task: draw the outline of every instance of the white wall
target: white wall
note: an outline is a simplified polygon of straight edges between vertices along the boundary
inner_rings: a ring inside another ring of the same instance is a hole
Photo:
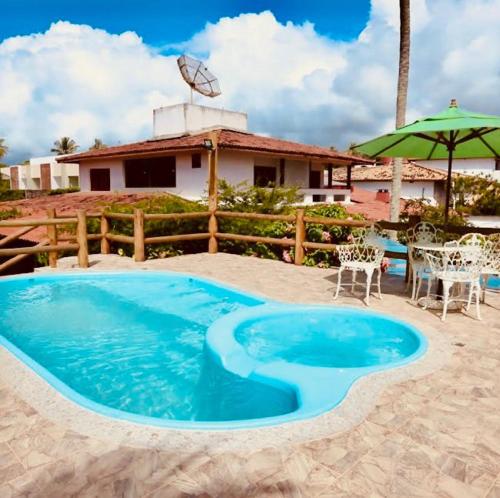
[[[309,187],[309,166],[306,161],[286,160],[285,167],[285,185],[290,186],[296,186]]]
[[[265,166],[276,166],[276,163],[269,159],[264,157],[255,159],[252,154],[233,151],[219,151],[218,166],[218,177],[224,179],[233,185],[246,181],[251,185],[253,184],[254,172],[254,164]]]
[[[177,154],[176,159],[176,188],[125,188],[125,181],[123,161],[119,159],[112,159],[85,161],[80,164],[80,187],[82,191],[90,191],[90,168],[110,168],[110,185],[111,191],[119,190],[132,192],[157,191],[167,191],[188,199],[198,199],[206,193],[208,176],[208,156],[207,152],[202,152],[201,168],[192,168],[191,153]],[[249,185],[253,185],[254,173],[254,165],[267,166],[274,166],[279,180],[279,158],[257,154],[234,151],[220,150],[218,160],[218,176],[234,185],[246,181]],[[291,161],[287,160],[285,164],[285,186],[295,186],[308,187],[309,177],[309,163],[305,161]],[[323,168],[318,162],[313,168]]]
[[[408,199],[419,199],[423,197],[428,198],[434,198],[435,194],[434,182],[430,181],[419,181],[411,182],[405,181],[402,183],[401,194],[402,197]],[[382,189],[385,189],[391,191],[391,181],[352,181],[352,184],[358,187],[369,191],[376,192]],[[423,190],[425,194],[422,194]]]
[[[81,191],[90,191],[90,169],[95,168],[110,168],[110,191],[121,190],[125,190],[125,180],[122,160],[113,159],[101,160],[95,160],[82,162],[80,165],[80,187]]]
[[[489,175],[500,181],[500,171],[495,171],[495,158],[475,158],[470,159],[453,159],[453,171],[466,174],[479,175]],[[417,163],[426,166],[447,171],[448,167],[448,163],[447,160],[435,160],[421,161],[417,161]]]
[[[63,156],[44,156],[40,157],[31,158],[28,165],[18,165],[19,171],[19,185],[20,189],[36,190],[41,188],[41,164],[49,164],[51,168],[50,185],[50,189],[66,188],[70,186],[70,175],[72,178],[71,183],[78,185],[79,169],[78,164],[64,163],[58,163],[55,158]]]
[[[230,111],[222,109],[185,103],[155,109],[153,112],[153,128],[155,137],[164,136],[171,136],[197,132],[211,128],[221,127],[235,129],[243,131],[247,131],[247,114],[240,112]]]
[[[192,168],[192,153],[176,155],[176,189],[168,189],[168,190],[182,197],[192,200],[197,200],[203,195],[207,189],[208,171],[208,154],[205,152],[201,154],[201,168]]]
[[[470,216],[467,220],[472,226],[481,227],[487,227],[496,228],[500,229],[500,216]]]

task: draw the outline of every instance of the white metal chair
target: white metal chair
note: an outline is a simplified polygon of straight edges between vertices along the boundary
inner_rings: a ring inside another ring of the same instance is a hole
[[[493,275],[500,276],[500,233],[496,233],[486,237],[484,235],[477,233],[469,233],[460,238],[456,243],[469,247],[478,247],[484,251],[484,255],[483,266],[481,271],[482,281],[482,300],[484,303],[488,278]]]
[[[466,309],[469,310],[474,294],[476,299],[476,313],[479,320],[481,320],[480,309],[480,296],[481,292],[480,277],[485,255],[483,248],[475,246],[460,245],[457,240],[442,248],[424,252],[424,256],[431,270],[433,277],[442,281],[443,285],[443,311],[441,319],[443,322],[446,318],[448,306],[451,301],[463,300],[449,295],[453,284],[469,285],[469,289]],[[430,291],[430,287],[429,285],[427,296],[429,299]]]
[[[426,222],[421,222],[407,230],[408,256],[410,276],[408,280],[408,287],[412,284],[411,300],[414,301],[418,299],[422,283],[426,275],[428,279],[428,292],[429,294],[433,278],[428,264],[424,257],[423,251],[412,247],[412,244],[431,244],[440,243],[443,239],[443,232],[430,223]]]
[[[490,276],[500,276],[500,233],[496,233],[487,237],[488,245],[485,250],[484,264],[481,272],[482,278],[482,301],[485,302],[486,291],[488,280]]]
[[[334,299],[338,298],[341,287],[342,271],[347,270],[352,271],[352,275],[351,292],[353,293],[357,284],[363,285],[356,280],[357,272],[362,270],[366,275],[366,281],[365,285],[366,289],[365,302],[369,305],[370,294],[371,290],[373,273],[378,270],[377,281],[378,297],[382,300],[381,289],[381,266],[384,254],[384,249],[378,238],[382,232],[378,226],[375,225],[363,231],[356,239],[354,244],[341,245],[337,247],[338,255],[340,262],[338,277],[337,287]]]
[[[457,240],[450,243],[452,244],[456,242],[459,246],[476,247],[480,249],[484,247],[487,239],[484,235],[477,233],[467,233]]]

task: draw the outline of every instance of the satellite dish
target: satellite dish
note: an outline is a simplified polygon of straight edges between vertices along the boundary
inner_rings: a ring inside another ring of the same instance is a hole
[[[192,58],[186,55],[182,55],[177,60],[178,65],[182,76],[191,89],[191,103],[193,103],[193,90],[194,90],[205,96],[211,97],[215,97],[221,94],[220,88],[217,78],[204,66],[203,62]]]

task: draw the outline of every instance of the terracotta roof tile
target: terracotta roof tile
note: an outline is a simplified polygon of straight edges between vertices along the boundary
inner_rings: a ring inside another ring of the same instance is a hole
[[[345,206],[348,212],[352,214],[363,214],[366,219],[377,221],[381,220],[390,221],[390,202],[385,202],[376,198],[376,192],[370,191],[354,186],[352,186],[351,203]],[[400,206],[402,210],[405,206],[405,201],[401,199]]]
[[[447,177],[446,171],[425,166],[410,162],[406,162],[403,168],[403,181],[445,181]],[[368,167],[356,167],[352,169],[351,179],[354,181],[392,181],[392,164]],[[347,170],[345,166],[333,170],[333,180],[338,181],[346,181]]]
[[[44,196],[27,199],[22,199],[14,201],[6,201],[0,202],[0,210],[15,208],[21,212],[19,219],[37,219],[46,217],[46,210],[49,208],[55,208],[59,216],[74,216],[77,209],[84,209],[90,212],[97,212],[101,210],[103,206],[111,202],[127,203],[133,203],[143,199],[154,197],[159,194],[133,193],[114,193],[79,192],[48,196]],[[45,226],[34,228],[34,229],[21,237],[22,239],[38,242],[47,237],[47,230]],[[20,229],[17,227],[2,227],[0,230],[0,237],[12,234]],[[159,195],[166,195],[165,192]]]
[[[219,129],[219,135],[218,144],[221,149],[263,152],[293,156],[314,158],[323,160],[342,161],[354,161],[358,163],[370,164],[372,161],[348,154],[336,152],[324,147],[293,142],[270,137],[261,136],[250,133],[224,129]],[[208,131],[197,134],[171,138],[155,139],[89,151],[71,155],[64,158],[65,162],[78,162],[93,159],[113,157],[147,153],[156,153],[164,151],[199,150],[203,150],[203,140],[208,137]]]

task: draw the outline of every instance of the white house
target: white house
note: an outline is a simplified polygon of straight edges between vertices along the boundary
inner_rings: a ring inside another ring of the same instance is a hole
[[[82,191],[162,191],[174,193],[188,199],[200,199],[206,191],[208,175],[207,161],[210,147],[216,141],[218,164],[217,176],[234,185],[244,181],[265,187],[270,184],[299,187],[305,203],[322,202],[350,202],[350,185],[344,184],[334,185],[332,176],[334,168],[353,164],[370,162],[351,155],[339,153],[323,147],[302,144],[254,134],[247,131],[247,116],[243,113],[190,104],[180,104],[154,110],[154,136],[150,140],[83,152],[65,157],[63,161],[78,163],[80,168],[80,187]]]
[[[10,169],[7,167],[0,167],[0,180],[7,181],[11,180],[10,179]]]
[[[498,181],[500,181],[500,158],[472,158],[468,159],[453,159],[452,171],[455,173],[482,176],[489,176]],[[448,161],[444,159],[442,160],[438,160],[418,161],[419,164],[446,171],[448,170]]]
[[[403,169],[401,196],[402,199],[424,199],[433,204],[441,203],[444,201],[447,172],[410,162],[405,162]],[[390,198],[391,185],[392,181],[392,164],[385,164],[376,166],[359,166],[351,168],[350,179],[351,185],[373,192],[377,192],[376,198],[382,201],[388,202]],[[348,172],[347,168],[340,168],[333,171],[333,181],[348,181]]]
[[[79,187],[79,168],[77,164],[63,162],[62,159],[66,156],[46,156],[42,157],[31,158],[28,164],[9,166],[11,189],[18,190],[50,190],[62,188]]]

